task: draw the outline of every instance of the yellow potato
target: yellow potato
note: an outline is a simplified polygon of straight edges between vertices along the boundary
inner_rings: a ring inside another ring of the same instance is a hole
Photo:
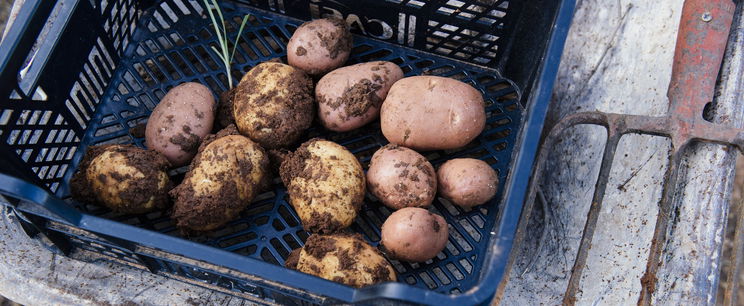
[[[312,80],[303,72],[291,66],[274,62],[266,62],[258,65],[249,71],[241,80],[235,90],[235,94],[233,98],[233,112],[235,123],[241,134],[250,138],[269,150],[289,145],[297,141],[304,131],[309,128],[314,117],[314,104],[312,96],[313,88]]]
[[[305,245],[301,250],[296,265],[296,270],[357,288],[384,282],[397,280],[396,273],[392,266],[377,249],[366,243],[359,234],[351,235],[346,234],[324,235],[313,234],[309,237]]]
[[[260,191],[265,181],[269,161],[267,155],[261,147],[246,137],[237,134],[236,129],[232,125],[216,135],[211,135],[206,138],[192,164],[191,169],[187,174],[182,183],[171,191],[171,196],[175,198],[173,217],[177,220],[177,227],[200,231],[206,231],[214,229],[236,218],[241,211],[250,204],[253,199]]]
[[[167,193],[172,185],[166,171],[170,165],[164,156],[154,151],[146,150],[130,145],[107,145],[90,147],[71,182],[72,196],[83,202],[92,203],[105,206],[115,211],[126,213],[143,213],[166,207],[168,203]]]
[[[363,202],[365,191],[365,177],[362,167],[354,155],[342,146],[330,141],[318,139],[312,139],[304,144],[282,162],[280,173],[282,180],[287,188],[290,198],[290,202],[301,219],[304,229],[311,232],[330,233],[348,227],[354,220]]]

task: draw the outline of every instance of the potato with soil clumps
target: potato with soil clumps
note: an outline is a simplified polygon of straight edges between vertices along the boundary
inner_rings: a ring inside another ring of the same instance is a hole
[[[440,193],[443,197],[449,200],[454,204],[464,207],[471,207],[483,204],[490,200],[496,194],[499,181],[496,171],[486,162],[478,159],[468,158],[456,158],[448,161],[441,165],[437,173]]]
[[[431,204],[436,194],[437,186],[436,174],[433,167],[424,156],[410,149],[393,144],[388,144],[374,153],[367,174],[368,190],[384,204],[393,209],[400,209],[406,207],[427,207]]]
[[[305,230],[316,233],[331,233],[347,227],[353,222],[363,202],[365,193],[365,177],[362,167],[354,155],[342,146],[330,141],[318,139],[311,139],[303,144],[294,152],[285,157],[281,164],[280,175],[289,195],[290,203],[298,214]]]
[[[396,273],[392,266],[377,249],[367,244],[359,234],[345,234],[323,235],[314,234],[307,238],[306,244],[300,249],[295,250],[286,261],[285,266],[306,273],[339,283],[358,288],[384,282],[397,280]]]
[[[154,109],[147,122],[145,133],[146,143],[148,148],[159,152],[164,155],[173,166],[180,166],[188,164],[194,156],[203,138],[212,130],[214,118],[215,101],[211,91],[204,85],[192,82],[188,82],[177,86],[168,91],[161,101]]]
[[[86,153],[71,181],[71,191],[73,198],[81,202],[104,206],[116,212],[137,214],[144,213],[167,207],[169,203],[168,194],[172,184],[166,172],[170,165],[166,158],[157,152],[143,149],[130,145],[115,145],[91,146]]]
[[[438,215],[421,208],[409,207],[397,211],[391,214],[382,225],[381,232],[381,242],[389,256],[397,259],[409,262],[424,262],[434,257],[445,248],[448,238],[448,227],[444,218]]]
[[[337,69],[327,74],[320,79],[315,88],[315,96],[319,106],[318,112],[320,120],[327,129],[340,132],[349,131],[361,127],[377,118],[381,106],[391,86],[397,81],[403,77],[403,71],[395,63],[383,61],[362,63]]]
[[[303,72],[288,65],[274,62],[264,62],[251,69],[241,80],[235,90],[233,100],[233,114],[236,125],[241,134],[248,137],[257,142],[266,149],[273,149],[287,146],[295,142],[310,126],[314,117],[314,105],[312,97],[313,87],[312,80]]]
[[[178,228],[196,231],[206,231],[215,229],[236,218],[241,211],[249,205],[255,196],[259,193],[266,183],[269,160],[267,155],[261,147],[246,137],[239,135],[234,126],[230,126],[215,135],[210,135],[205,138],[182,183],[172,190],[170,194],[174,199],[173,217],[176,221]]]
[[[326,18],[306,22],[299,26],[294,32],[287,45],[287,60],[290,65],[302,70],[311,75],[321,75],[343,65],[349,57],[352,46],[352,36],[349,28],[344,20],[337,18]]]
[[[470,85],[455,79],[435,76],[415,76],[401,79],[393,84],[382,106],[380,113],[382,132],[389,142],[408,147],[417,150],[432,150],[455,149],[465,146],[478,136],[484,130],[486,119],[484,98],[479,91]]]

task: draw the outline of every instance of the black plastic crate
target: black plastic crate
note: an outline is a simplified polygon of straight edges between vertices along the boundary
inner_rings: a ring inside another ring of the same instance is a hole
[[[392,300],[436,304],[488,302],[505,270],[565,37],[573,11],[574,1],[446,0],[442,1],[388,0],[327,1],[315,0],[222,1],[233,38],[243,14],[251,14],[235,58],[234,80],[261,61],[285,57],[285,45],[294,29],[304,20],[332,15],[344,17],[356,33],[350,63],[385,59],[399,64],[407,76],[426,74],[452,77],[467,82],[482,92],[487,103],[487,125],[485,131],[467,147],[458,150],[425,152],[425,156],[436,166],[450,158],[467,156],[483,159],[499,172],[500,189],[493,201],[467,211],[438,198],[432,207],[450,223],[449,244],[435,259],[417,265],[392,261],[398,273],[399,282],[354,289],[280,267],[291,250],[302,245],[307,237],[286,198],[282,183],[276,178],[271,189],[256,199],[239,219],[210,234],[182,238],[165,211],[133,216],[116,214],[100,207],[79,204],[69,198],[68,182],[88,145],[108,143],[132,143],[143,147],[143,139],[134,137],[128,130],[145,121],[150,112],[169,89],[185,81],[203,82],[217,94],[225,90],[227,79],[216,55],[209,48],[217,42],[201,0],[135,1],[63,1],[27,0],[5,41],[0,46],[2,112],[0,116],[0,153],[5,161],[0,166],[0,190],[30,235],[41,234],[67,255],[89,261],[111,260],[251,299],[271,303],[326,303]],[[347,146],[366,166],[373,152],[386,143],[377,122],[348,133],[330,133],[316,124],[308,137],[320,136]],[[352,228],[376,245],[379,241],[379,227],[390,211],[370,196]],[[171,172],[177,177],[184,169]]]

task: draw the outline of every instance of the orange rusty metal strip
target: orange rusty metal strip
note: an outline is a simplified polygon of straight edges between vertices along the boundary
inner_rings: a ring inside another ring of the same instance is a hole
[[[723,58],[736,4],[731,0],[687,0],[684,4],[678,34],[668,95],[670,102],[669,115],[674,118],[672,129],[672,145],[677,148],[687,141],[697,126],[706,124],[702,117],[704,106],[713,100],[716,82]]]

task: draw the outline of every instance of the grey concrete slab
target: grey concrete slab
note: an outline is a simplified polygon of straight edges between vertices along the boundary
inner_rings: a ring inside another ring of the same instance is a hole
[[[38,241],[28,237],[7,209],[3,207],[0,211],[0,276],[0,294],[12,300],[25,305],[99,305],[104,304],[127,305],[197,305],[208,304],[231,305],[245,305],[249,302],[225,294],[110,262],[87,263],[62,256],[51,252]]]

